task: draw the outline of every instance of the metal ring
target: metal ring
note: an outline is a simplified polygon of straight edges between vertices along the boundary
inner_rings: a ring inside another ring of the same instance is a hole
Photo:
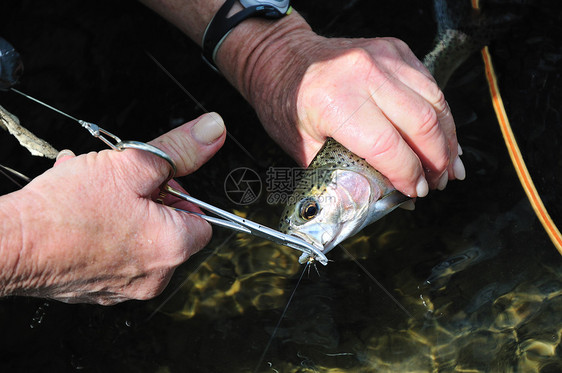
[[[177,171],[176,165],[169,155],[160,149],[152,145],[143,142],[135,141],[121,141],[114,146],[119,150],[130,149],[135,149],[145,151],[153,154],[163,159],[168,162],[171,167],[170,173],[167,179],[163,182],[162,186],[163,185],[167,184],[175,175]]]

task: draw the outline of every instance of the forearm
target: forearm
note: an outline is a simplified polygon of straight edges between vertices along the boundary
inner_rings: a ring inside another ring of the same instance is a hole
[[[77,243],[83,238],[82,231],[76,232],[76,226],[88,226],[88,219],[70,219],[66,221],[58,209],[62,209],[62,205],[56,201],[57,195],[50,192],[48,199],[31,184],[16,192],[0,197],[0,296],[19,295],[40,297],[45,296],[50,296],[57,283],[67,283],[75,280],[73,270],[80,268],[77,258],[88,258],[90,245]]]
[[[290,15],[276,20],[271,20],[260,18],[250,18],[244,21],[233,29],[219,49],[217,56],[217,62],[221,68],[221,72],[240,89],[244,86],[243,82],[249,78],[248,73],[256,63],[260,56],[266,52],[270,57],[271,54],[268,47],[276,47],[271,49],[275,51],[282,46],[286,46],[292,41],[297,44],[298,32],[312,33],[306,21],[294,10]],[[144,4],[158,13],[177,27],[201,47],[202,40],[205,29],[225,0],[139,0]],[[243,8],[236,2],[230,13],[235,13]],[[277,60],[284,56],[276,55]],[[289,34],[292,40],[286,39]],[[246,95],[245,89],[242,93]]]
[[[303,140],[298,128],[293,125],[297,122],[296,93],[304,72],[297,69],[310,66],[309,56],[317,46],[313,41],[319,38],[310,28],[306,21],[294,10],[290,15],[274,20],[255,18],[247,19],[234,28],[219,48],[216,59],[217,66],[225,77],[246,99],[256,110],[267,131],[291,154],[297,158],[296,151],[286,144],[300,144]],[[139,0],[175,25],[193,40],[201,46],[204,29],[225,0]],[[237,2],[233,12],[242,8]],[[285,110],[273,111],[283,106]]]
[[[16,203],[20,192],[16,192],[0,197],[0,297],[10,295],[14,293],[21,287],[19,271],[22,267],[23,235],[23,226],[21,216],[21,212]]]

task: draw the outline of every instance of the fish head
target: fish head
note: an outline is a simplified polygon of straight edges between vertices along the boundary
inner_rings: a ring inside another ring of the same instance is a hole
[[[358,232],[366,226],[378,220],[409,199],[394,188],[390,181],[363,159],[354,154],[332,138],[328,138],[312,162],[303,174],[286,206],[280,221],[280,231],[300,238],[327,253],[342,241]],[[298,261],[303,263],[311,259],[306,253]]]
[[[383,195],[383,189],[378,185],[373,183],[363,174],[354,170],[338,169],[330,169],[325,176],[319,177],[321,181],[313,185],[302,181],[298,186],[309,185],[309,188],[302,189],[298,187],[290,199],[281,218],[280,229],[284,233],[296,236],[320,248],[325,253],[334,248],[337,244],[358,231],[368,223],[372,203],[380,199]],[[312,176],[312,171],[308,177]],[[306,174],[303,180],[307,178]]]

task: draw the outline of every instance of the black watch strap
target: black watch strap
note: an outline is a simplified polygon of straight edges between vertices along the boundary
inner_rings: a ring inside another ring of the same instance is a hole
[[[215,63],[216,54],[222,43],[234,27],[246,19],[253,17],[261,17],[271,19],[275,19],[280,18],[291,12],[292,8],[289,6],[286,12],[282,13],[279,9],[273,6],[265,4],[257,5],[246,7],[239,12],[227,18],[228,13],[229,13],[237,0],[227,0],[217,12],[207,27],[203,35],[202,50],[202,59],[214,70],[218,72],[218,69]]]

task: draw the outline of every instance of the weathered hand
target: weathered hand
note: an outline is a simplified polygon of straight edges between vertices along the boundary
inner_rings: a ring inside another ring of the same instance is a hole
[[[396,188],[411,196],[424,196],[427,192],[426,178],[432,188],[438,187],[443,188],[448,178],[464,178],[464,173],[454,167],[458,148],[454,121],[443,94],[427,70],[402,41],[390,38],[367,40],[324,40],[328,45],[323,48],[319,60],[308,68],[299,87],[297,106],[298,117],[303,129],[303,137],[307,138],[318,147],[326,136],[332,137],[366,160],[382,173],[388,177]],[[340,50],[334,50],[334,46],[340,46]]]
[[[160,293],[167,284],[175,268],[207,243],[211,235],[210,224],[195,216],[175,211],[152,200],[153,193],[169,174],[169,165],[158,157],[142,151],[129,149],[121,152],[109,150],[77,156],[62,154],[53,168],[38,177],[20,191],[7,196],[9,200],[1,207],[13,206],[21,220],[22,242],[16,265],[8,282],[13,289],[8,293],[46,297],[68,302],[93,302],[103,304],[111,304],[130,299],[148,299]],[[179,176],[193,172],[208,160],[223,144],[226,132],[221,118],[215,114],[207,114],[150,142],[169,154],[176,163]],[[193,210],[194,206],[177,201],[183,209]]]
[[[272,90],[263,101],[252,95],[252,102],[269,132],[296,160],[305,165],[309,164],[327,137],[332,137],[352,151],[366,160],[389,179],[397,189],[410,196],[426,196],[429,187],[443,189],[449,179],[465,179],[464,167],[458,156],[458,147],[454,121],[444,96],[429,72],[401,40],[390,38],[362,39],[327,39],[308,32],[300,32],[299,48],[292,48],[294,40],[285,47],[291,51],[292,61],[282,72],[284,79],[277,72],[277,84],[264,84],[265,90]],[[264,72],[268,70],[263,66],[254,70]]]

